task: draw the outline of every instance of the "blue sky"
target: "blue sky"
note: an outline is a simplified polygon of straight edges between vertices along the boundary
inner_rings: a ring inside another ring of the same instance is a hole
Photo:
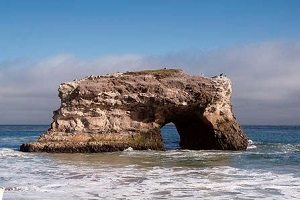
[[[298,40],[300,36],[300,1],[257,1],[253,0],[249,1],[232,0],[206,1],[174,0],[170,1],[164,0],[139,1],[129,0],[125,1],[77,0],[55,0],[51,1],[29,0],[25,1],[15,0],[0,0],[0,39],[1,43],[0,60],[19,58],[27,58],[34,59],[64,53],[71,54],[82,57],[95,57],[100,55],[132,53],[141,54],[161,54],[186,49],[210,49],[226,47],[235,44],[240,44],[279,39]]]
[[[179,66],[185,71],[191,74],[204,74],[208,76],[224,73],[231,78],[233,85],[233,107],[239,121],[243,124],[269,124],[276,125],[283,124],[300,125],[300,1],[296,0],[220,0],[216,1],[166,0],[106,0],[48,0],[0,0],[0,124],[50,124],[53,110],[58,108],[60,103],[56,92],[60,83],[89,75],[110,73],[120,71]]]

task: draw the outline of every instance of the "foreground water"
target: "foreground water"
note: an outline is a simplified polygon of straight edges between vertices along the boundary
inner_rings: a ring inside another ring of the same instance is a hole
[[[129,149],[122,152],[91,154],[58,154],[36,153],[23,153],[18,151],[18,147],[22,143],[34,140],[49,127],[45,126],[0,126],[0,187],[5,187],[4,199],[194,199],[198,198],[205,199],[296,199],[300,197],[300,127],[282,126],[245,126],[244,128],[252,142],[247,151],[232,152],[228,151],[191,151],[178,149],[178,136],[174,125],[168,125],[163,128],[164,140],[168,151],[163,152],[157,151],[133,151]]]

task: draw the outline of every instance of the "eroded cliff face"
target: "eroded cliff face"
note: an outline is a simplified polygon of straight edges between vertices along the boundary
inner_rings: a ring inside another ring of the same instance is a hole
[[[174,122],[180,136],[180,147],[187,149],[208,149],[231,150],[243,150],[247,148],[248,142],[247,138],[241,129],[235,118],[231,108],[231,83],[228,78],[221,76],[210,78],[185,74],[181,70],[169,69],[162,70],[151,70],[136,72],[119,73],[105,76],[91,76],[81,80],[61,84],[59,88],[59,96],[61,100],[61,107],[54,114],[51,128],[35,142],[21,145],[20,151],[37,152],[41,151],[48,152],[100,152],[124,150],[129,147],[140,150],[152,149],[157,150],[165,150],[160,132],[160,128],[167,123]]]

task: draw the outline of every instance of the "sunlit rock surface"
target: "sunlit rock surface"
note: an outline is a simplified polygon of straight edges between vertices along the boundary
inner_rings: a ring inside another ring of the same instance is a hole
[[[160,128],[170,122],[174,123],[180,136],[180,146],[185,149],[245,150],[248,144],[246,136],[241,129],[232,112],[231,99],[231,83],[229,79],[223,76],[218,76],[211,78],[199,76],[192,76],[175,69],[163,69],[161,70],[151,70],[121,73],[103,76],[91,76],[78,81],[64,83],[59,86],[59,96],[61,100],[61,107],[54,114],[51,128],[35,142],[21,145],[20,150],[31,152],[97,152],[118,151],[131,147],[138,150],[164,150],[164,146],[160,132]]]

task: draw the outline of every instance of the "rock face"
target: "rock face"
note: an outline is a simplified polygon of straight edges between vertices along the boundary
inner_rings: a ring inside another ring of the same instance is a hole
[[[81,80],[61,84],[59,88],[59,96],[61,100],[61,107],[54,114],[51,128],[35,142],[22,145],[19,150],[29,152],[101,152],[123,150],[129,147],[139,150],[151,149],[156,150],[164,150],[164,145],[160,132],[160,128],[170,122],[174,123],[180,136],[180,146],[185,149],[243,150],[247,148],[248,142],[246,135],[242,131],[233,114],[230,100],[232,91],[230,79],[222,76],[210,78],[187,75],[180,70],[172,69],[163,69],[161,70],[150,70],[135,72],[120,73],[104,76],[91,76]]]

